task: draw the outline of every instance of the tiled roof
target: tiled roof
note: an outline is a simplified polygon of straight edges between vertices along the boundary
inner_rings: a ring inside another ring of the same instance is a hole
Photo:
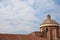
[[[0,34],[0,40],[47,40],[44,38],[33,35],[27,35],[15,34]]]

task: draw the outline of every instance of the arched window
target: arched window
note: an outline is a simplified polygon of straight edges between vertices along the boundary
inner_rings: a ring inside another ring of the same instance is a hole
[[[48,28],[46,28],[46,33],[48,30]]]

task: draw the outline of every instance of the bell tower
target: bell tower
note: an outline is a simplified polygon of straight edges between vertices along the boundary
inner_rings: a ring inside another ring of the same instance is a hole
[[[47,15],[47,19],[43,21],[43,22],[40,26],[40,31],[43,32],[44,37],[48,39],[49,40],[56,40],[58,36],[58,31],[59,25],[55,20],[51,19],[51,16],[49,15]]]

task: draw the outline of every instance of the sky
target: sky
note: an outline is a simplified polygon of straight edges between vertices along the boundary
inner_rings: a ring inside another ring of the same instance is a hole
[[[44,20],[45,20],[47,15],[49,14],[53,17],[51,18],[55,20],[60,24],[60,0],[0,0],[0,33],[6,34],[4,33],[9,34],[27,34],[31,33],[35,31],[40,31],[40,25],[43,21]]]

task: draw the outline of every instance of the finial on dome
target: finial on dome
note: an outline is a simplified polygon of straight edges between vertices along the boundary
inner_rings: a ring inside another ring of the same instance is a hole
[[[51,16],[49,15],[47,15],[47,19],[51,19]]]

